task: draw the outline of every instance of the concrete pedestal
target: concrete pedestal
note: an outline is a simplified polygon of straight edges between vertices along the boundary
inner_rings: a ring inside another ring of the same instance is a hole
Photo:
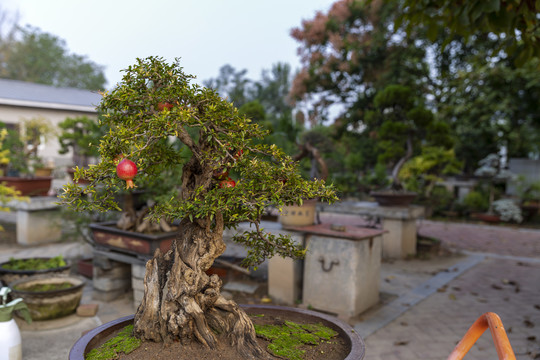
[[[146,268],[146,264],[131,264],[131,277],[133,293],[133,305],[136,310],[141,303],[144,296],[144,280]]]
[[[378,217],[381,221],[382,229],[387,232],[383,233],[382,258],[400,259],[416,255],[417,233],[416,221],[420,218],[424,216],[424,207],[420,206],[396,207],[383,207],[374,202],[344,202],[331,205],[322,205],[318,207],[321,211],[333,213],[354,214],[361,216]]]
[[[294,260],[290,258],[283,258],[278,255],[268,259],[268,295],[275,301],[280,304],[292,305],[301,300],[303,269],[303,265],[301,260]],[[279,222],[262,221],[260,225],[267,232],[277,235],[281,234],[290,236],[294,243],[304,246],[304,234],[300,232],[285,230]],[[226,252],[237,257],[244,257],[247,253],[243,247],[241,251],[235,251],[234,244],[231,240],[234,234],[246,231],[253,230],[253,227],[250,228],[248,223],[241,223],[236,230],[226,230],[224,233],[224,239],[227,244],[227,250]]]
[[[282,303],[292,305],[301,300],[301,295],[303,270],[302,261],[276,256],[268,260],[268,295],[278,303]]]
[[[22,245],[32,245],[55,242],[61,239],[62,232],[61,219],[57,197],[30,197],[28,202],[24,201],[12,201],[7,205],[12,211],[16,213],[16,226],[17,242]]]
[[[303,304],[321,310],[333,313],[345,317],[353,317],[365,311],[379,302],[379,289],[382,237],[383,231],[379,230],[349,226],[340,231],[331,230],[331,224],[322,224],[308,227],[302,230],[307,234],[307,251],[304,263],[303,290]]]
[[[131,280],[131,268],[130,264],[120,261],[113,260],[105,254],[95,250],[93,257],[93,289],[92,298],[96,300],[105,301],[111,301],[122,295],[130,289],[132,281]]]
[[[105,301],[111,301],[126,293],[133,289],[133,301],[135,310],[142,299],[144,288],[144,281],[145,267],[146,263],[149,258],[144,256],[138,257],[132,254],[113,251],[107,248],[96,246],[93,251],[93,263],[94,267],[93,280],[94,290],[92,295],[94,299]]]

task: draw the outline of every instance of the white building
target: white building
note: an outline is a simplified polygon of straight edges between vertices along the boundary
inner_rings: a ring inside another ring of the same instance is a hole
[[[55,127],[68,117],[86,116],[97,118],[96,106],[102,98],[99,93],[87,90],[71,88],[61,88],[45,85],[6,79],[0,79],[0,121],[8,125],[8,127],[15,128],[21,120],[42,117],[49,120]],[[52,137],[39,151],[39,155],[45,162],[52,161],[57,166],[71,165],[72,154],[66,154],[62,155],[58,153],[60,147],[57,139]]]

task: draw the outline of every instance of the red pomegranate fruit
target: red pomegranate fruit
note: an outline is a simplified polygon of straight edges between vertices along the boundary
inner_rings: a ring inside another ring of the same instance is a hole
[[[133,179],[137,173],[137,167],[135,163],[128,159],[124,158],[123,160],[118,163],[116,170],[117,174],[119,178],[126,181],[126,187],[127,189],[136,187],[133,181]]]
[[[162,110],[168,109],[170,111],[174,106],[174,105],[168,102],[161,102],[159,103],[158,104],[158,110],[160,111],[164,111]]]
[[[234,187],[236,186],[236,182],[229,177],[227,180],[224,180],[219,183],[219,187],[221,188]]]

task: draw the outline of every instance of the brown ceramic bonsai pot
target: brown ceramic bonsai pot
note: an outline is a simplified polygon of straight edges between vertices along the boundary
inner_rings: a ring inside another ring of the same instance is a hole
[[[10,177],[2,176],[0,179],[0,183],[5,182],[6,186],[14,188],[19,191],[20,191],[22,196],[47,196],[47,194],[50,189],[52,181],[52,177],[48,176],[40,177],[30,177],[26,178],[22,177]]]
[[[500,222],[501,222],[501,220],[500,216],[496,214],[484,213],[474,213],[470,216],[474,219],[482,221],[488,223],[496,224]]]
[[[248,313],[278,314],[285,319],[288,314],[301,314],[309,321],[316,322],[320,322],[338,332],[350,346],[350,351],[344,360],[360,360],[364,358],[365,352],[365,344],[359,335],[347,324],[332,316],[313,311],[295,308],[267,305],[240,305]],[[71,349],[69,355],[69,360],[84,360],[87,353],[107,339],[113,334],[124,327],[133,323],[134,314],[104,324],[90,331],[81,337],[74,345]]]
[[[141,255],[151,257],[158,248],[164,253],[168,251],[173,241],[177,234],[177,231],[157,234],[148,234],[131,231],[123,230],[116,227],[116,222],[110,221],[111,222],[95,223],[89,225],[91,229],[96,245],[135,255]]]

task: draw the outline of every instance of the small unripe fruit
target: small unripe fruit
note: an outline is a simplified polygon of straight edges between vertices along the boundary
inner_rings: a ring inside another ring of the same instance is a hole
[[[124,159],[116,166],[116,171],[119,178],[126,181],[126,187],[127,189],[136,187],[133,181],[133,179],[137,173],[138,169],[135,163],[128,159]]]

